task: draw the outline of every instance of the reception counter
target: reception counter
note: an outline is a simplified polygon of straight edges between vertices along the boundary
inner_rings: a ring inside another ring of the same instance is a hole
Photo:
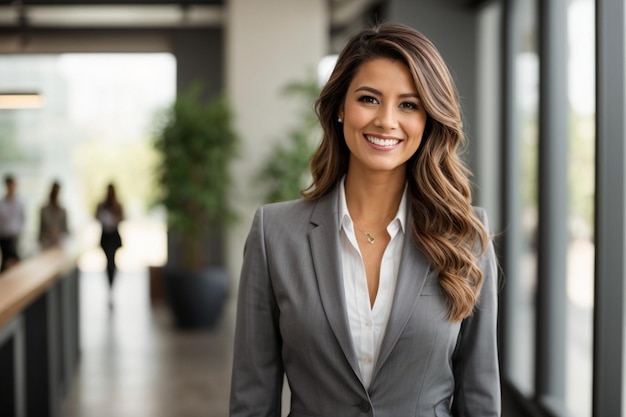
[[[26,260],[0,275],[0,415],[8,417],[59,417],[61,400],[69,388],[79,357],[79,276],[75,258],[62,249],[50,249]]]

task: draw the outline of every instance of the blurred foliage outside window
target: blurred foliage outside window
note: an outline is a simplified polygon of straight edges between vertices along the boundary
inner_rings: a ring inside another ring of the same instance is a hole
[[[290,130],[286,139],[277,141],[278,145],[275,152],[268,158],[262,166],[257,180],[260,186],[267,190],[264,198],[265,202],[276,202],[300,198],[300,192],[310,184],[310,173],[309,168],[310,160],[321,137],[321,128],[314,110],[314,103],[320,92],[320,88],[316,79],[311,77],[303,81],[293,82],[286,85],[283,91],[284,96],[292,96],[302,101],[299,118],[295,127]]]

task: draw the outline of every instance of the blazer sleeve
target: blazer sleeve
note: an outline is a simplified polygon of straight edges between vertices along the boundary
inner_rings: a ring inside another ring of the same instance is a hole
[[[281,400],[284,370],[281,357],[281,337],[279,329],[278,308],[272,287],[268,266],[264,228],[264,211],[261,207],[256,213],[244,249],[244,257],[239,286],[232,372],[230,402],[230,417],[281,417]]]
[[[497,310],[498,274],[497,261],[493,244],[490,240],[488,248],[479,261],[484,275],[484,279],[478,303],[473,313],[462,322],[459,338],[453,359],[453,365],[455,380],[455,389],[452,407],[452,414],[456,417],[495,417],[501,415],[501,390],[500,385],[499,362],[497,348]],[[487,230],[489,230],[488,222],[484,210],[479,209],[477,213]]]

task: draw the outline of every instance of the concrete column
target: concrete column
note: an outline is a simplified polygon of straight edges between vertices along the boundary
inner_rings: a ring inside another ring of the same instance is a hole
[[[230,197],[239,215],[239,222],[228,231],[228,265],[236,287],[242,260],[243,245],[255,210],[262,202],[262,196],[254,180],[265,159],[273,152],[274,145],[286,140],[288,131],[295,124],[299,109],[291,100],[281,95],[281,90],[287,83],[306,79],[309,74],[314,74],[319,60],[326,54],[328,42],[327,13],[327,1],[321,0],[228,0],[225,25],[226,83],[234,111],[235,127],[241,138],[239,156],[233,166],[234,183]]]

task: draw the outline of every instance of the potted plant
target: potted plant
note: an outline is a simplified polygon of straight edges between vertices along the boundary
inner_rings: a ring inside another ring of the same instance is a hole
[[[293,199],[300,197],[300,192],[310,181],[309,164],[315,150],[315,145],[321,135],[321,130],[312,105],[319,94],[320,88],[315,78],[310,77],[302,81],[291,82],[283,88],[283,95],[295,97],[300,101],[300,114],[296,124],[287,133],[287,137],[283,140],[276,141],[275,150],[264,163],[258,173],[257,180],[260,188],[265,191],[264,202],[275,202]]]
[[[202,98],[203,89],[201,84],[195,82],[189,90],[179,95],[173,104],[158,119],[158,126],[154,144],[162,159],[157,167],[157,182],[160,188],[156,202],[166,207],[168,230],[168,261],[162,271],[165,297],[169,304],[178,327],[206,327],[215,324],[220,315],[224,301],[227,296],[229,280],[224,265],[222,234],[224,226],[235,217],[226,197],[227,190],[231,183],[229,164],[235,154],[238,140],[232,125],[232,114],[226,97],[221,94],[205,102]]]

